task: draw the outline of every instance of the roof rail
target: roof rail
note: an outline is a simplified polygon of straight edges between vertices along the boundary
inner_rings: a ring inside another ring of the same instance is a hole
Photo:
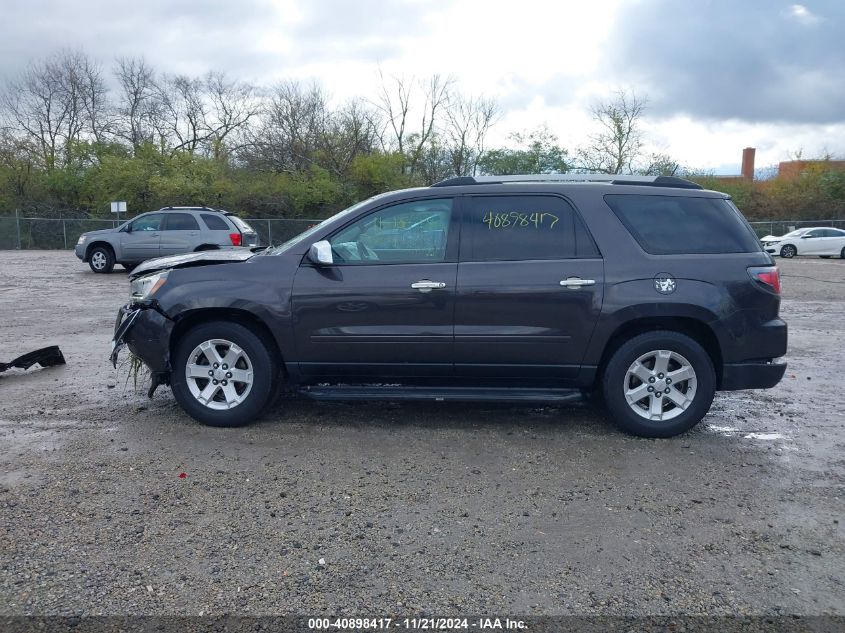
[[[200,205],[186,206],[169,206],[171,205],[160,208],[159,211],[172,210],[198,210],[198,209],[210,211],[221,211],[209,207]]]
[[[541,182],[595,182],[622,185],[636,185],[670,187],[692,189],[703,189],[697,183],[681,178],[673,176],[646,176],[611,174],[568,174],[533,174],[521,175],[458,177],[447,179],[436,183],[431,187],[439,187],[480,184],[499,184]]]

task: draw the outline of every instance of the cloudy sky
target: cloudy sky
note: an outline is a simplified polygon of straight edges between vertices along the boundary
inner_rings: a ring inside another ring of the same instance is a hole
[[[318,81],[339,101],[352,96],[372,96],[378,84],[378,67],[386,74],[425,76],[435,73],[453,76],[462,92],[496,97],[506,114],[494,131],[498,138],[546,123],[568,148],[583,142],[590,129],[588,106],[620,87],[648,96],[647,133],[653,147],[692,167],[713,169],[718,173],[738,173],[742,147],[758,147],[758,167],[774,164],[801,151],[806,158],[824,153],[845,156],[845,0],[805,0],[800,4],[778,0],[394,0],[74,0],[7,0],[0,32],[0,79],[15,75],[31,60],[60,48],[81,48],[108,66],[116,56],[140,56],[163,71],[198,74],[214,68],[263,85],[289,78]]]

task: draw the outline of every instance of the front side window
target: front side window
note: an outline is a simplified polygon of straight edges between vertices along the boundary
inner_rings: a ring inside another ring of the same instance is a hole
[[[192,215],[184,213],[172,213],[167,216],[166,230],[199,230],[199,226],[197,221]]]
[[[825,235],[825,230],[821,229],[817,229],[817,230],[810,231],[806,233],[804,237],[809,238],[815,238],[824,237]]]
[[[151,231],[156,231],[160,230],[161,224],[163,218],[163,214],[152,214],[138,218],[132,222],[132,232]]]
[[[329,239],[335,262],[341,264],[409,263],[442,262],[446,260],[446,249],[451,222],[453,205],[451,199],[428,199],[394,205],[367,215],[346,227]]]
[[[579,257],[597,257],[598,253],[592,240],[572,207],[564,199],[554,196],[477,196],[469,199],[466,224],[466,238],[462,238],[461,261],[512,261],[568,259]]]
[[[727,199],[717,198],[674,196],[613,194],[604,196],[606,202],[644,250],[651,254],[715,254],[759,252],[761,248],[756,236],[736,209]]]

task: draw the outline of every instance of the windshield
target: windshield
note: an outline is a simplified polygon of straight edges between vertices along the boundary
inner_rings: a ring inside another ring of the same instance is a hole
[[[353,213],[366,204],[372,201],[387,195],[387,193],[383,193],[361,201],[309,228],[305,231],[287,241],[280,245],[268,248],[258,254],[262,256],[282,254],[298,244],[306,240],[321,229],[328,223]]]

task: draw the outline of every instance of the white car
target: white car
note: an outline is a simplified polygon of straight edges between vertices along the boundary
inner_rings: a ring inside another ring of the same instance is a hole
[[[781,237],[769,236],[764,237],[760,240],[766,252],[786,258],[791,258],[797,255],[804,255],[819,256],[825,258],[833,256],[838,256],[845,259],[845,230],[825,227],[810,227],[795,230]]]

